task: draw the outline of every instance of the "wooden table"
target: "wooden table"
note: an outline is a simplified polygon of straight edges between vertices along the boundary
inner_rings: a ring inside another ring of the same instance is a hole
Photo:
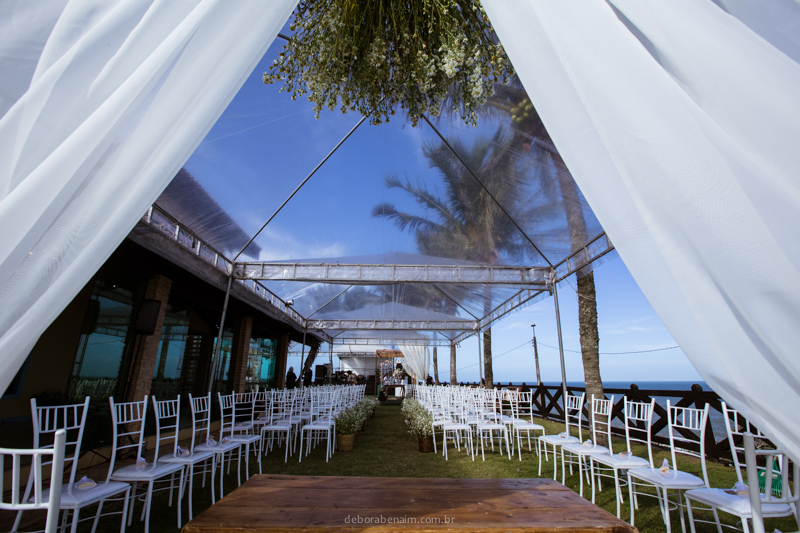
[[[598,533],[637,533],[635,528],[587,501],[552,479],[462,479],[376,478],[256,475],[184,526],[182,533],[334,532],[457,531],[501,532],[508,531]]]
[[[401,384],[396,385],[394,384],[388,384],[390,385],[386,385],[386,392],[388,397],[390,391],[393,387],[394,391],[393,392],[394,396],[398,396],[397,391],[398,389],[402,389],[402,391],[400,395],[400,397],[405,397],[405,385]]]

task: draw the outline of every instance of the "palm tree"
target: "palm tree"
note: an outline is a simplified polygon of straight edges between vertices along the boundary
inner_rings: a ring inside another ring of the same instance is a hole
[[[539,160],[553,169],[553,176],[558,185],[567,222],[571,243],[575,246],[583,245],[588,239],[586,224],[582,209],[574,202],[563,200],[579,198],[578,189],[557,149],[517,76],[516,75],[506,84],[496,84],[495,93],[487,102],[486,109],[510,115],[513,126],[513,144],[520,149],[529,151]],[[580,341],[586,391],[587,395],[594,398],[604,398],[603,386],[599,368],[599,334],[597,324],[596,292],[593,271],[577,273],[577,286]]]
[[[400,229],[414,232],[419,251],[423,254],[487,264],[529,264],[540,261],[534,249],[498,204],[502,205],[519,223],[532,224],[550,219],[558,214],[555,206],[541,200],[549,196],[536,188],[547,184],[529,173],[536,171],[519,164],[513,152],[512,138],[501,125],[491,138],[478,141],[470,147],[466,147],[458,140],[451,142],[453,148],[480,179],[480,184],[444,143],[428,143],[423,146],[423,152],[431,167],[438,169],[444,181],[445,193],[444,198],[438,197],[422,183],[415,184],[394,174],[384,177],[387,187],[401,189],[432,216],[421,216],[398,211],[392,203],[381,203],[373,209],[373,216],[388,218]],[[484,371],[486,387],[493,387],[491,351],[491,329],[487,328],[484,334]],[[484,317],[493,309],[491,288],[487,285],[482,296],[476,297],[482,306]],[[455,379],[454,350],[451,348],[451,384]]]

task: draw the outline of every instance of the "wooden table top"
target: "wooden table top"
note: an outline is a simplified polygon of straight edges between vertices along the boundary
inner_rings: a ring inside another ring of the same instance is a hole
[[[637,533],[636,529],[551,479],[462,479],[384,478],[256,475],[184,526],[182,533],[334,532],[457,531],[502,532],[508,531],[598,533]]]

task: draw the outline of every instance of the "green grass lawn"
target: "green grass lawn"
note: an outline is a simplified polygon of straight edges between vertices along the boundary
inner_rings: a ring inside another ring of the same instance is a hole
[[[297,454],[284,464],[283,448],[276,449],[262,460],[262,473],[295,475],[441,478],[538,478],[538,459],[535,454],[524,450],[521,462],[515,455],[512,461],[496,452],[486,454],[485,462],[478,456],[474,462],[464,451],[458,452],[449,448],[449,462],[440,453],[419,453],[416,439],[406,432],[405,424],[398,405],[384,405],[376,410],[376,416],[368,421],[366,429],[356,435],[354,449],[350,452],[336,452],[326,464],[323,443],[299,464]],[[166,491],[154,495],[150,529],[154,533],[176,533],[177,519],[175,510],[168,507]],[[641,497],[634,524],[643,532],[666,532],[656,499]],[[731,487],[737,479],[733,468],[709,461],[708,468],[712,487]],[[596,504],[612,513],[616,513],[613,480],[609,479],[597,496]],[[195,479],[194,510],[195,516],[210,505],[210,489],[200,487],[201,481],[199,477]],[[792,518],[767,520],[767,530],[796,531],[797,525]],[[103,533],[119,532],[119,518],[112,517],[101,520],[98,530]],[[700,461],[688,458],[679,461],[679,467],[684,471],[700,473]],[[564,425],[543,420],[548,434],[564,431]],[[137,504],[137,514],[128,532],[141,533],[144,526],[138,520],[138,512],[142,507]],[[226,494],[236,488],[236,477],[233,471],[225,479]],[[625,502],[622,508],[622,519],[628,522],[629,514],[627,488],[623,487]],[[549,462],[543,463],[542,476],[553,477],[552,454]],[[566,484],[577,492],[579,479],[576,475],[567,475]],[[673,532],[680,532],[679,513],[672,511]],[[714,524],[698,524],[698,532],[716,532]],[[654,452],[657,463],[669,454],[664,449]],[[251,457],[250,474],[258,474],[258,463]],[[81,533],[88,533],[92,521],[86,521],[79,529]],[[634,449],[635,454],[646,457],[646,447]],[[723,521],[733,525],[737,519],[722,515]],[[184,524],[189,518],[185,500],[183,506]],[[590,487],[585,483],[584,495],[587,499],[591,497]],[[710,519],[711,514],[699,512],[696,517]],[[625,447],[621,440],[616,446],[619,451]],[[559,464],[559,482],[561,477]]]

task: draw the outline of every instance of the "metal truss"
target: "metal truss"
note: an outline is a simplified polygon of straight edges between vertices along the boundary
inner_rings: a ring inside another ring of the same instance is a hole
[[[374,345],[419,346],[451,346],[451,341],[444,339],[402,339],[380,338],[346,338],[336,337],[332,340],[334,345],[344,345],[357,346]]]
[[[555,282],[559,282],[580,270],[613,250],[614,247],[607,235],[603,231],[583,247],[555,265]]]
[[[382,330],[405,331],[476,331],[480,325],[479,321],[457,320],[383,320],[361,319],[325,319],[317,320],[313,319],[307,321],[308,329],[325,330]]]
[[[580,249],[556,265],[553,282],[556,283],[570,276],[613,250],[614,248],[610,240],[605,233],[601,233]],[[486,328],[499,319],[513,311],[531,304],[550,293],[552,289],[548,288],[544,290],[534,289],[526,289],[519,292],[486,315],[480,321],[480,329]],[[474,334],[466,331],[455,337],[454,342],[460,342]]]
[[[178,246],[185,249],[223,274],[227,276],[235,264],[233,263],[220,252],[204,241],[190,230],[182,226],[172,215],[154,203],[140,221],[163,234]],[[257,281],[251,280],[237,280],[237,285],[249,291],[258,297],[278,315],[297,326],[302,327],[305,319],[283,300]],[[329,335],[321,333],[325,341],[329,340]]]
[[[551,276],[552,268],[548,267],[461,265],[340,264],[336,263],[283,263],[241,262],[234,265],[233,279],[287,281],[357,285],[371,285],[405,283],[419,283],[458,284],[546,286]]]

